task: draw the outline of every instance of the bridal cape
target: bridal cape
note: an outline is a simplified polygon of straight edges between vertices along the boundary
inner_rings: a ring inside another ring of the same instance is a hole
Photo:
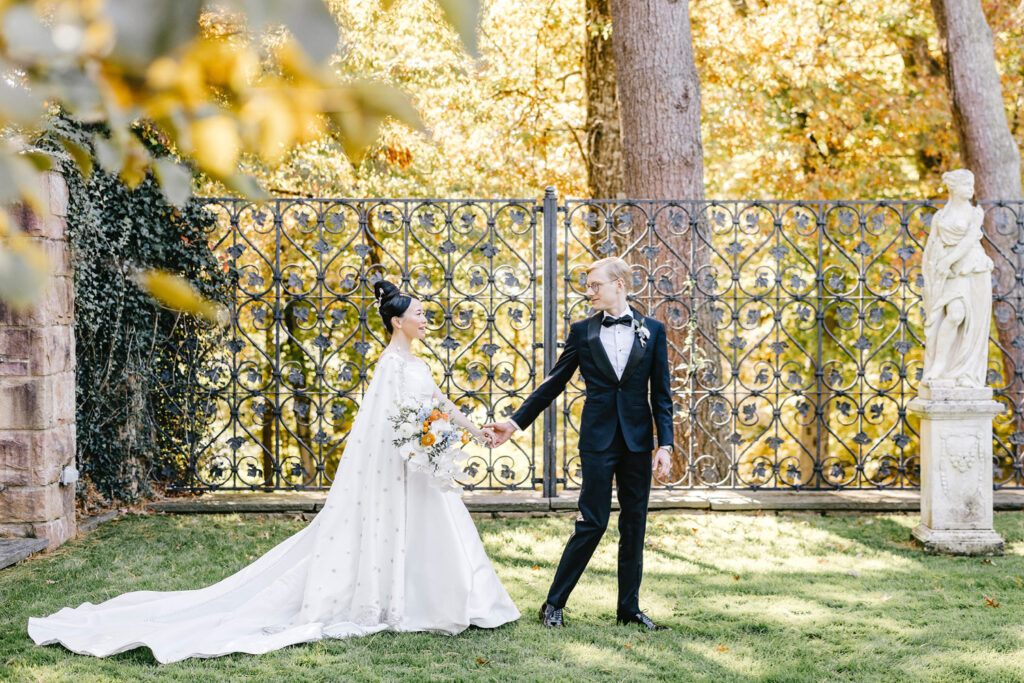
[[[471,625],[492,629],[521,616],[491,566],[473,521],[457,492],[439,490],[423,472],[408,468],[393,444],[387,417],[396,399],[411,396],[425,400],[438,391],[427,365],[420,358],[395,351],[383,352],[356,417],[325,504],[311,523],[240,571],[200,590],[129,592],[95,605],[87,602],[76,608],[66,607],[45,618],[29,618],[28,633],[37,645],[59,643],[74,652],[102,657],[144,645],[160,663],[168,663],[192,657],[214,657],[236,652],[259,654],[297,643],[370,634],[380,631],[431,631],[455,635]]]

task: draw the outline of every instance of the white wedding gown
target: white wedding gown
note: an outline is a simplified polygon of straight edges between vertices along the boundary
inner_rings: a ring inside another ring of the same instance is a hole
[[[308,641],[366,635],[380,631],[431,631],[455,635],[471,625],[492,629],[521,616],[492,568],[474,524],[458,492],[439,490],[422,471],[410,470],[391,442],[393,429],[386,419],[396,399],[410,395],[425,400],[439,391],[425,362],[414,356],[394,351],[383,352],[354,423],[325,505],[310,524],[238,572],[210,586],[196,590],[129,592],[96,605],[87,602],[76,608],[67,607],[45,618],[29,618],[28,633],[37,645],[59,643],[74,652],[102,657],[145,645],[161,663],[240,652],[257,654]]]

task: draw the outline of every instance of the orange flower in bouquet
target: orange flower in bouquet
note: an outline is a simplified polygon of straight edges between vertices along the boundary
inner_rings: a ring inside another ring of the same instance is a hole
[[[445,406],[438,398],[431,398],[425,404],[411,399],[396,402],[394,413],[388,417],[396,433],[392,442],[406,458],[409,467],[429,474],[435,484],[445,490],[458,491],[462,488],[457,479],[462,469],[458,462],[463,454],[461,449],[474,439],[468,431],[455,427],[451,422],[451,413],[445,410]]]

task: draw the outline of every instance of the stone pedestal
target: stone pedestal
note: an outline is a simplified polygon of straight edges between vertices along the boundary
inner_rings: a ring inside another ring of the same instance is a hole
[[[910,412],[920,417],[921,503],[921,523],[913,531],[913,536],[921,542],[927,551],[961,555],[1002,554],[1005,540],[993,530],[992,422],[994,417],[1003,411],[1003,406],[992,398],[992,389],[939,388],[922,386],[919,395],[908,404]]]
[[[22,206],[13,210],[24,228],[48,255],[52,274],[42,297],[28,310],[15,310],[0,304],[0,536],[45,538],[51,550],[76,534],[75,485],[77,479],[75,425],[75,354],[73,285],[66,231],[68,189],[61,175],[50,172],[43,174],[44,192],[49,204],[44,215],[34,215]]]

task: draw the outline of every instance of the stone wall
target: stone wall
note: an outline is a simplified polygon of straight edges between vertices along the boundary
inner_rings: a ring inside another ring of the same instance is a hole
[[[48,212],[40,217],[19,206],[21,222],[48,255],[52,272],[45,294],[32,308],[19,311],[0,305],[0,536],[47,538],[51,550],[76,534],[75,487],[76,472],[69,471],[68,484],[60,484],[63,468],[75,466],[75,355],[73,283],[66,231],[68,188],[59,173],[44,173],[44,193],[48,201]]]

